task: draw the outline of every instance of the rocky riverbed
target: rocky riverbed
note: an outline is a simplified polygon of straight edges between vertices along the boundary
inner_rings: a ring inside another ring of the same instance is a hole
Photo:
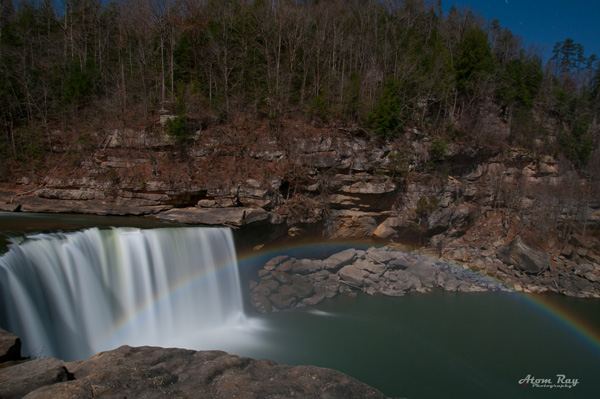
[[[347,249],[332,255],[325,259],[298,259],[284,255],[270,259],[258,273],[258,280],[250,281],[251,303],[256,311],[267,314],[275,310],[282,310],[298,305],[314,305],[340,294],[362,292],[373,295],[402,296],[410,292],[427,293],[434,289],[442,289],[447,291],[472,292],[505,290],[512,291],[568,293],[572,296],[600,297],[600,285],[575,273],[557,279],[557,273],[552,271],[548,254],[530,247],[519,238],[502,247],[491,262],[499,266],[492,275],[478,272],[434,258],[393,249],[372,247],[367,250]]]
[[[20,338],[0,329],[0,399],[25,398],[29,399],[106,398],[253,398],[259,399],[293,398],[385,399],[384,394],[338,371],[310,366],[290,366],[280,365],[270,360],[256,360],[218,351],[199,351],[150,347],[133,347],[125,346],[98,354],[85,361],[67,362],[52,358],[29,360],[20,358]]]
[[[374,247],[367,250],[348,249],[334,254],[324,260],[291,258],[287,256],[278,256],[267,262],[263,269],[259,271],[259,281],[251,281],[251,301],[254,308],[261,313],[269,313],[274,309],[282,310],[299,304],[314,305],[339,294],[360,291],[373,295],[402,296],[410,292],[426,293],[437,287],[450,291],[473,292],[507,289],[492,279],[462,268],[420,256],[400,251]]]

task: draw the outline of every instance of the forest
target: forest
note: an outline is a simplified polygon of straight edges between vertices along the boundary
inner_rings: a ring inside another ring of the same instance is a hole
[[[438,146],[456,139],[487,143],[481,104],[496,104],[511,131],[506,143],[567,158],[580,172],[588,167],[598,146],[597,119],[600,109],[600,64],[595,55],[587,55],[582,45],[568,38],[556,44],[548,60],[543,60],[540,49],[525,47],[521,39],[495,20],[489,21],[467,9],[443,11],[441,1],[407,0],[270,0],[120,0],[0,0],[0,178],[9,179],[9,166],[35,163],[52,150],[51,130],[74,131],[73,139],[85,144],[90,132],[111,126],[153,130],[161,110],[178,116],[167,125],[168,133],[185,139],[202,120],[222,125],[241,118],[264,121],[273,130],[279,129],[287,118],[334,126],[358,126],[372,134],[392,138],[413,126],[436,138]],[[546,117],[560,121],[557,134],[548,130],[542,122]]]

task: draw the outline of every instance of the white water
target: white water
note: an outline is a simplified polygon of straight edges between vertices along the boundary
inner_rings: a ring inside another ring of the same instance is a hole
[[[0,325],[23,338],[23,355],[59,357],[66,360],[84,359],[97,352],[127,344],[131,345],[184,346],[199,349],[216,349],[223,340],[246,326],[235,251],[230,230],[222,228],[174,228],[145,230],[126,228],[103,230],[94,228],[74,233],[41,234],[28,237],[21,245],[11,244],[8,252],[0,258]]]

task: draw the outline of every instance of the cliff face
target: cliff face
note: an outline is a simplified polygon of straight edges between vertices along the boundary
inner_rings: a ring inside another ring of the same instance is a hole
[[[532,151],[495,145],[476,145],[459,141],[443,142],[415,129],[407,130],[403,136],[392,139],[371,136],[359,128],[323,128],[289,123],[275,131],[261,124],[243,123],[236,125],[206,127],[198,131],[192,139],[184,142],[161,132],[148,133],[134,130],[120,130],[93,133],[91,149],[74,151],[67,133],[53,132],[54,153],[42,175],[24,174],[2,190],[2,209],[41,212],[77,212],[107,214],[152,214],[157,217],[191,223],[243,226],[269,226],[274,235],[297,237],[312,235],[338,239],[370,237],[428,248],[437,255],[488,273],[504,272],[504,279],[536,292],[535,276],[559,277],[576,275],[581,278],[580,286],[558,290],[596,295],[600,272],[600,242],[596,237],[600,223],[600,204],[593,185],[568,168],[568,164],[550,156],[536,157]],[[518,237],[528,248],[546,253],[548,257],[532,263],[519,256],[509,256],[506,247]],[[505,134],[499,125],[497,135]]]

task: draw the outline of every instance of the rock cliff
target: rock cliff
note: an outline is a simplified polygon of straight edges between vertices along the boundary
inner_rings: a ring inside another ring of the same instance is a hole
[[[416,129],[407,129],[404,136],[392,138],[371,136],[359,128],[318,127],[289,123],[275,132],[260,124],[241,123],[227,126],[211,126],[197,132],[192,140],[182,143],[160,131],[151,133],[126,129],[95,132],[95,148],[74,158],[68,150],[68,138],[60,131],[53,132],[54,156],[43,173],[22,175],[0,188],[0,209],[39,212],[66,212],[129,215],[146,215],[188,223],[270,230],[265,240],[315,236],[327,239],[370,238],[420,247],[446,260],[462,264],[487,274],[506,269],[507,283],[535,289],[536,277],[557,278],[574,274],[581,277],[587,287],[567,289],[564,293],[582,296],[594,295],[600,276],[600,241],[597,237],[600,224],[600,203],[595,195],[597,188],[587,180],[579,178],[566,161],[547,156],[537,157],[535,151],[492,145],[483,146],[458,141],[446,142],[442,152],[437,142]],[[522,246],[520,242],[537,253],[533,263],[517,253]]]

